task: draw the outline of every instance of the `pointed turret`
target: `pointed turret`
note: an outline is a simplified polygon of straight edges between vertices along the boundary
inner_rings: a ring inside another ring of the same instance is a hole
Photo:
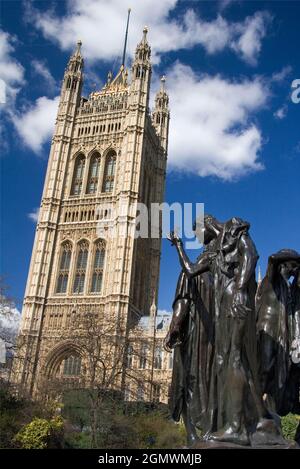
[[[143,30],[143,37],[139,44],[137,45],[135,53],[135,57],[132,64],[132,86],[134,91],[141,91],[141,100],[148,110],[149,100],[149,93],[151,74],[151,64],[150,60],[151,54],[151,48],[148,42],[147,38],[148,28],[145,26]]]
[[[76,106],[79,104],[81,93],[83,81],[83,68],[84,62],[81,51],[82,42],[79,40],[75,51],[71,56],[65,70],[62,88],[61,95],[61,103],[66,102],[72,102]]]
[[[155,106],[154,110],[152,114],[152,121],[157,133],[160,138],[162,147],[167,151],[168,141],[168,131],[170,114],[169,109],[169,98],[167,93],[165,89],[165,85],[166,77],[162,75],[161,80],[161,84],[160,89],[157,93],[155,99]]]
[[[152,331],[156,328],[156,322],[157,312],[157,308],[155,300],[155,292],[153,295],[153,300],[150,309],[150,319],[149,326]]]

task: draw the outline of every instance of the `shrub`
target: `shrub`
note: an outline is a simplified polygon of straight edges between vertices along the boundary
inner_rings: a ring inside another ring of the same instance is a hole
[[[14,439],[20,444],[22,448],[27,449],[35,449],[56,448],[61,447],[61,444],[63,432],[63,421],[60,417],[56,417],[49,420],[39,418],[35,418],[28,424],[23,427],[18,433]]]
[[[292,414],[290,413],[285,416],[281,418],[282,430],[284,438],[288,440],[294,440],[297,428],[300,420],[300,416],[298,415]]]
[[[22,414],[25,406],[25,401],[22,400],[10,394],[8,390],[4,388],[0,388],[0,448],[12,448],[15,446],[14,441],[14,437],[24,423]]]
[[[72,431],[74,432],[67,432],[65,435],[65,448],[72,449],[85,449],[90,448],[91,444],[91,439],[90,435],[86,432],[76,432]]]
[[[176,424],[164,415],[157,413],[141,415],[135,418],[136,429],[139,436],[139,448],[173,449],[185,446],[186,440],[185,432],[181,424]]]

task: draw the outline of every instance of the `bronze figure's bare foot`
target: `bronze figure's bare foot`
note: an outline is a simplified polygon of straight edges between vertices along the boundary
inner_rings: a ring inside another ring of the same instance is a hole
[[[246,432],[245,431],[239,432],[233,431],[232,427],[228,427],[228,428],[211,434],[209,439],[215,441],[217,441],[227,443],[233,443],[239,445],[246,446],[250,445],[250,441],[248,436]]]

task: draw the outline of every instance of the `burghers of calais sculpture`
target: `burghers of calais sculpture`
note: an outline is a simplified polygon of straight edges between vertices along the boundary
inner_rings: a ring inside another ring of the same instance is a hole
[[[188,445],[197,444],[198,436],[197,429],[201,429],[202,439],[229,444],[245,445],[254,444],[282,444],[283,440],[278,427],[263,402],[258,376],[255,301],[256,286],[255,269],[258,257],[255,246],[249,234],[250,224],[238,218],[233,218],[223,224],[212,216],[205,215],[203,230],[204,250],[195,263],[190,262],[183,248],[182,242],[174,233],[170,233],[170,240],[177,250],[182,270],[178,282],[175,300],[173,304],[173,316],[165,342],[166,351],[175,348],[170,404],[172,416],[177,421],[181,414],[186,426]]]
[[[299,394],[300,386],[300,253],[290,249],[283,249],[269,257],[268,262],[267,272],[258,289],[256,300],[258,343],[260,362],[259,374],[265,402],[270,410],[282,416],[290,412],[300,414]],[[300,441],[300,423],[297,434],[298,442]]]

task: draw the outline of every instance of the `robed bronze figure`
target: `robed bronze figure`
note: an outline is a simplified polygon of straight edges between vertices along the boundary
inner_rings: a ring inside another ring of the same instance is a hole
[[[282,416],[290,412],[300,414],[299,396],[300,388],[300,253],[290,249],[283,249],[269,257],[268,262],[267,272],[258,289],[256,300],[259,364],[259,373],[264,399],[270,411],[274,412]],[[300,440],[300,424],[297,435]]]
[[[203,235],[205,249],[195,263],[190,262],[184,250],[180,239],[172,233],[169,238],[176,247],[182,269],[173,306],[174,312],[165,344],[167,351],[175,347],[174,363],[170,403],[173,417],[177,421],[182,414],[184,420],[190,446],[198,439],[197,429],[201,430],[203,439],[230,444],[244,445],[255,444],[273,444],[283,442],[279,430],[263,403],[257,371],[257,354],[255,299],[256,288],[255,268],[258,257],[255,246],[249,234],[249,224],[238,218],[233,218],[223,224],[210,215],[204,217]]]

